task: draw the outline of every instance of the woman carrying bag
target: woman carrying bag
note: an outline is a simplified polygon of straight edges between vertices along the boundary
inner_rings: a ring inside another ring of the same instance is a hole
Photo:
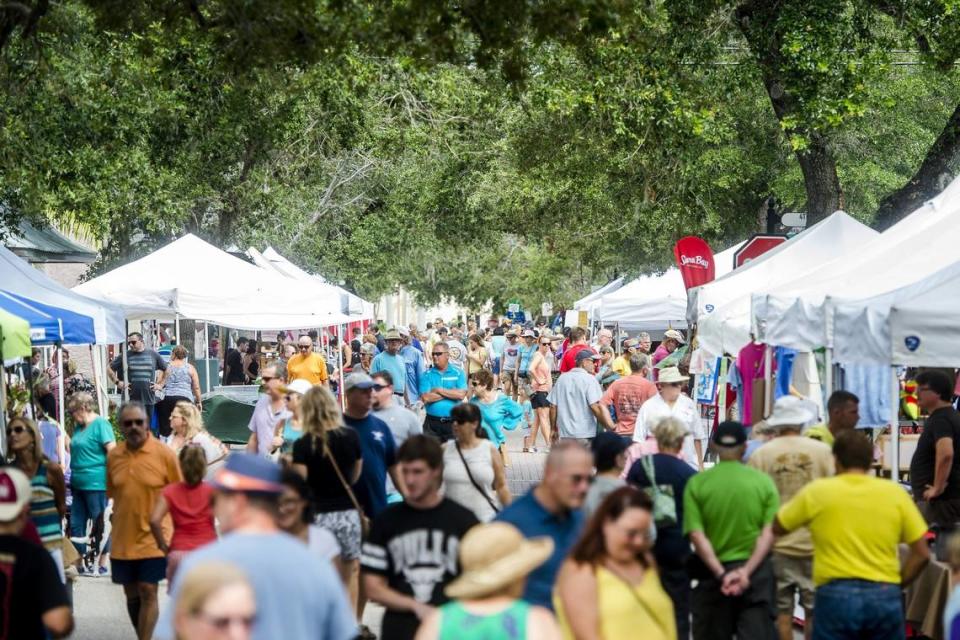
[[[472,511],[481,522],[490,522],[501,508],[511,502],[512,497],[507,486],[503,462],[495,445],[484,437],[479,408],[475,404],[463,403],[454,407],[451,412],[454,438],[444,444],[444,490],[446,496]]]

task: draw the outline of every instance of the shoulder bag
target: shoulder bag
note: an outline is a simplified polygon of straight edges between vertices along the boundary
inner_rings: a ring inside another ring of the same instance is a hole
[[[650,483],[650,487],[643,487],[644,492],[649,495],[653,503],[653,513],[655,524],[661,527],[677,525],[676,503],[673,495],[660,489],[656,481],[654,461],[652,455],[646,455],[641,458],[641,464]]]
[[[488,503],[495,513],[499,513],[500,510],[479,483],[476,481],[471,472],[470,467],[465,458],[458,442],[454,439],[454,444],[464,466],[468,477],[472,484]]]
[[[366,516],[351,487],[347,482],[331,453],[330,448],[327,443],[322,443],[323,449],[323,454],[330,462],[341,484],[347,493],[354,507],[357,511],[360,519],[362,539],[367,539],[370,528],[370,519]]]

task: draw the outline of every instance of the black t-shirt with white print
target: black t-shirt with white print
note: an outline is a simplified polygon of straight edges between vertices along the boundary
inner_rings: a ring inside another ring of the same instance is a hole
[[[459,575],[460,567],[458,558],[460,541],[469,529],[479,523],[473,512],[445,498],[433,509],[416,509],[405,503],[392,504],[373,520],[369,537],[363,544],[361,562],[364,571],[381,575],[387,578],[388,586],[425,604],[440,605],[448,601],[443,589]],[[414,613],[387,610],[382,623],[382,640],[409,640],[413,638],[420,623]]]

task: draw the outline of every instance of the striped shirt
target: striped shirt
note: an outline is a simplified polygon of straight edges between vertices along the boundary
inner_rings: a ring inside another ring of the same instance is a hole
[[[48,481],[47,470],[47,461],[39,465],[37,472],[31,480],[31,487],[32,491],[30,507],[30,516],[44,545],[49,548],[59,548],[63,537],[63,533],[60,515],[58,511],[54,492]]]

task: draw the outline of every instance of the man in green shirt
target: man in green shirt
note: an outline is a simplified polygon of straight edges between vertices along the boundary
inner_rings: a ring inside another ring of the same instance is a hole
[[[684,532],[692,542],[701,566],[691,572],[691,577],[699,581],[692,594],[693,634],[695,640],[729,640],[732,636],[745,640],[769,640],[776,637],[775,579],[769,556],[773,541],[772,524],[779,506],[778,492],[771,478],[762,472],[741,464],[747,438],[745,426],[737,422],[728,421],[719,424],[712,439],[719,456],[719,464],[689,479],[684,494]]]

